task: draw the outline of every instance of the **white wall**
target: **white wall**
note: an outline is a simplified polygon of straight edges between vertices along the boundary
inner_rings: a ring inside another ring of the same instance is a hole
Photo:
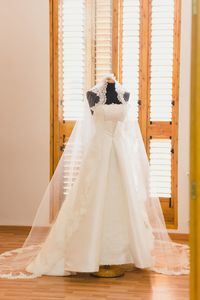
[[[49,13],[49,0],[1,0],[0,19],[0,38],[1,42],[0,51],[0,225],[14,224],[19,225],[31,225],[38,204],[43,194],[49,179]]]
[[[0,54],[0,99],[1,103],[0,118],[0,159],[1,163],[0,182],[0,224],[31,225],[37,206],[43,194],[49,179],[49,56],[49,17],[48,0],[7,0],[1,2],[0,19],[0,37],[1,41]],[[189,169],[189,108],[190,86],[190,49],[191,27],[191,0],[182,0],[182,9],[181,50],[180,104],[179,109],[179,162],[178,167],[179,177],[178,186],[179,208],[178,214],[179,224],[178,232],[188,232],[189,208],[189,181],[188,177]]]
[[[190,155],[189,151],[190,135],[190,68],[191,46],[191,28],[192,6],[192,0],[182,0],[181,33],[181,51],[180,78],[179,106],[179,119],[178,152],[178,218],[178,230],[170,230],[170,232],[174,232],[187,233],[189,232],[189,163]]]

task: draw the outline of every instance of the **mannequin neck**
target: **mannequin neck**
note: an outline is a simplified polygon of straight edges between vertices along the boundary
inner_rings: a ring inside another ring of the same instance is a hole
[[[115,82],[108,82],[107,80],[106,96],[106,104],[111,104],[113,103],[120,104],[122,103],[118,100],[117,93],[115,89]]]

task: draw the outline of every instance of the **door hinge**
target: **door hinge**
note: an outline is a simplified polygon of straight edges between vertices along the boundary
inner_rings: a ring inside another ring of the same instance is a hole
[[[65,148],[65,145],[64,144],[60,146],[60,151],[62,151],[63,152]]]
[[[191,183],[191,196],[192,200],[195,200],[196,198],[196,181],[193,180]]]

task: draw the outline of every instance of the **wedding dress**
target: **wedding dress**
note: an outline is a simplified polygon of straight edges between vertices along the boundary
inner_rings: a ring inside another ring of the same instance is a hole
[[[92,89],[100,99],[91,109],[85,99],[85,107],[84,118],[76,122],[75,127],[39,207],[30,232],[22,247],[0,254],[0,278],[33,278],[45,275],[51,275],[62,276],[75,275],[79,272],[97,272],[100,265],[109,265],[130,263],[139,268],[145,268],[160,273],[171,275],[189,274],[189,246],[176,243],[171,240],[166,229],[159,198],[150,196],[149,177],[149,164],[138,123],[134,117],[132,101],[125,101],[123,97],[124,89],[115,79],[115,86],[120,104],[106,104],[106,89],[107,83],[105,79]],[[57,207],[57,213],[53,222],[49,220],[49,208],[52,203]],[[68,185],[67,191],[63,192],[63,177]]]

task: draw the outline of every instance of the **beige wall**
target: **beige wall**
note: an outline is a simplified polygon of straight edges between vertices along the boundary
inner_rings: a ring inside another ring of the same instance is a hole
[[[1,40],[0,55],[0,99],[1,103],[0,118],[0,160],[1,164],[0,181],[0,224],[12,224],[31,225],[37,206],[43,194],[49,179],[49,47],[48,0],[7,0],[1,1],[0,20],[0,36]],[[191,0],[183,0],[182,13],[181,54],[181,73],[179,119],[179,164],[178,168],[179,174],[178,190],[179,202],[179,232],[188,232],[189,210],[189,184],[188,180],[189,168],[189,114],[190,70],[190,50]]]
[[[7,0],[1,2],[0,19],[0,106],[0,202],[0,224],[10,224],[27,225],[31,224],[34,216],[37,205],[43,194],[49,178],[49,19],[48,0]]]

